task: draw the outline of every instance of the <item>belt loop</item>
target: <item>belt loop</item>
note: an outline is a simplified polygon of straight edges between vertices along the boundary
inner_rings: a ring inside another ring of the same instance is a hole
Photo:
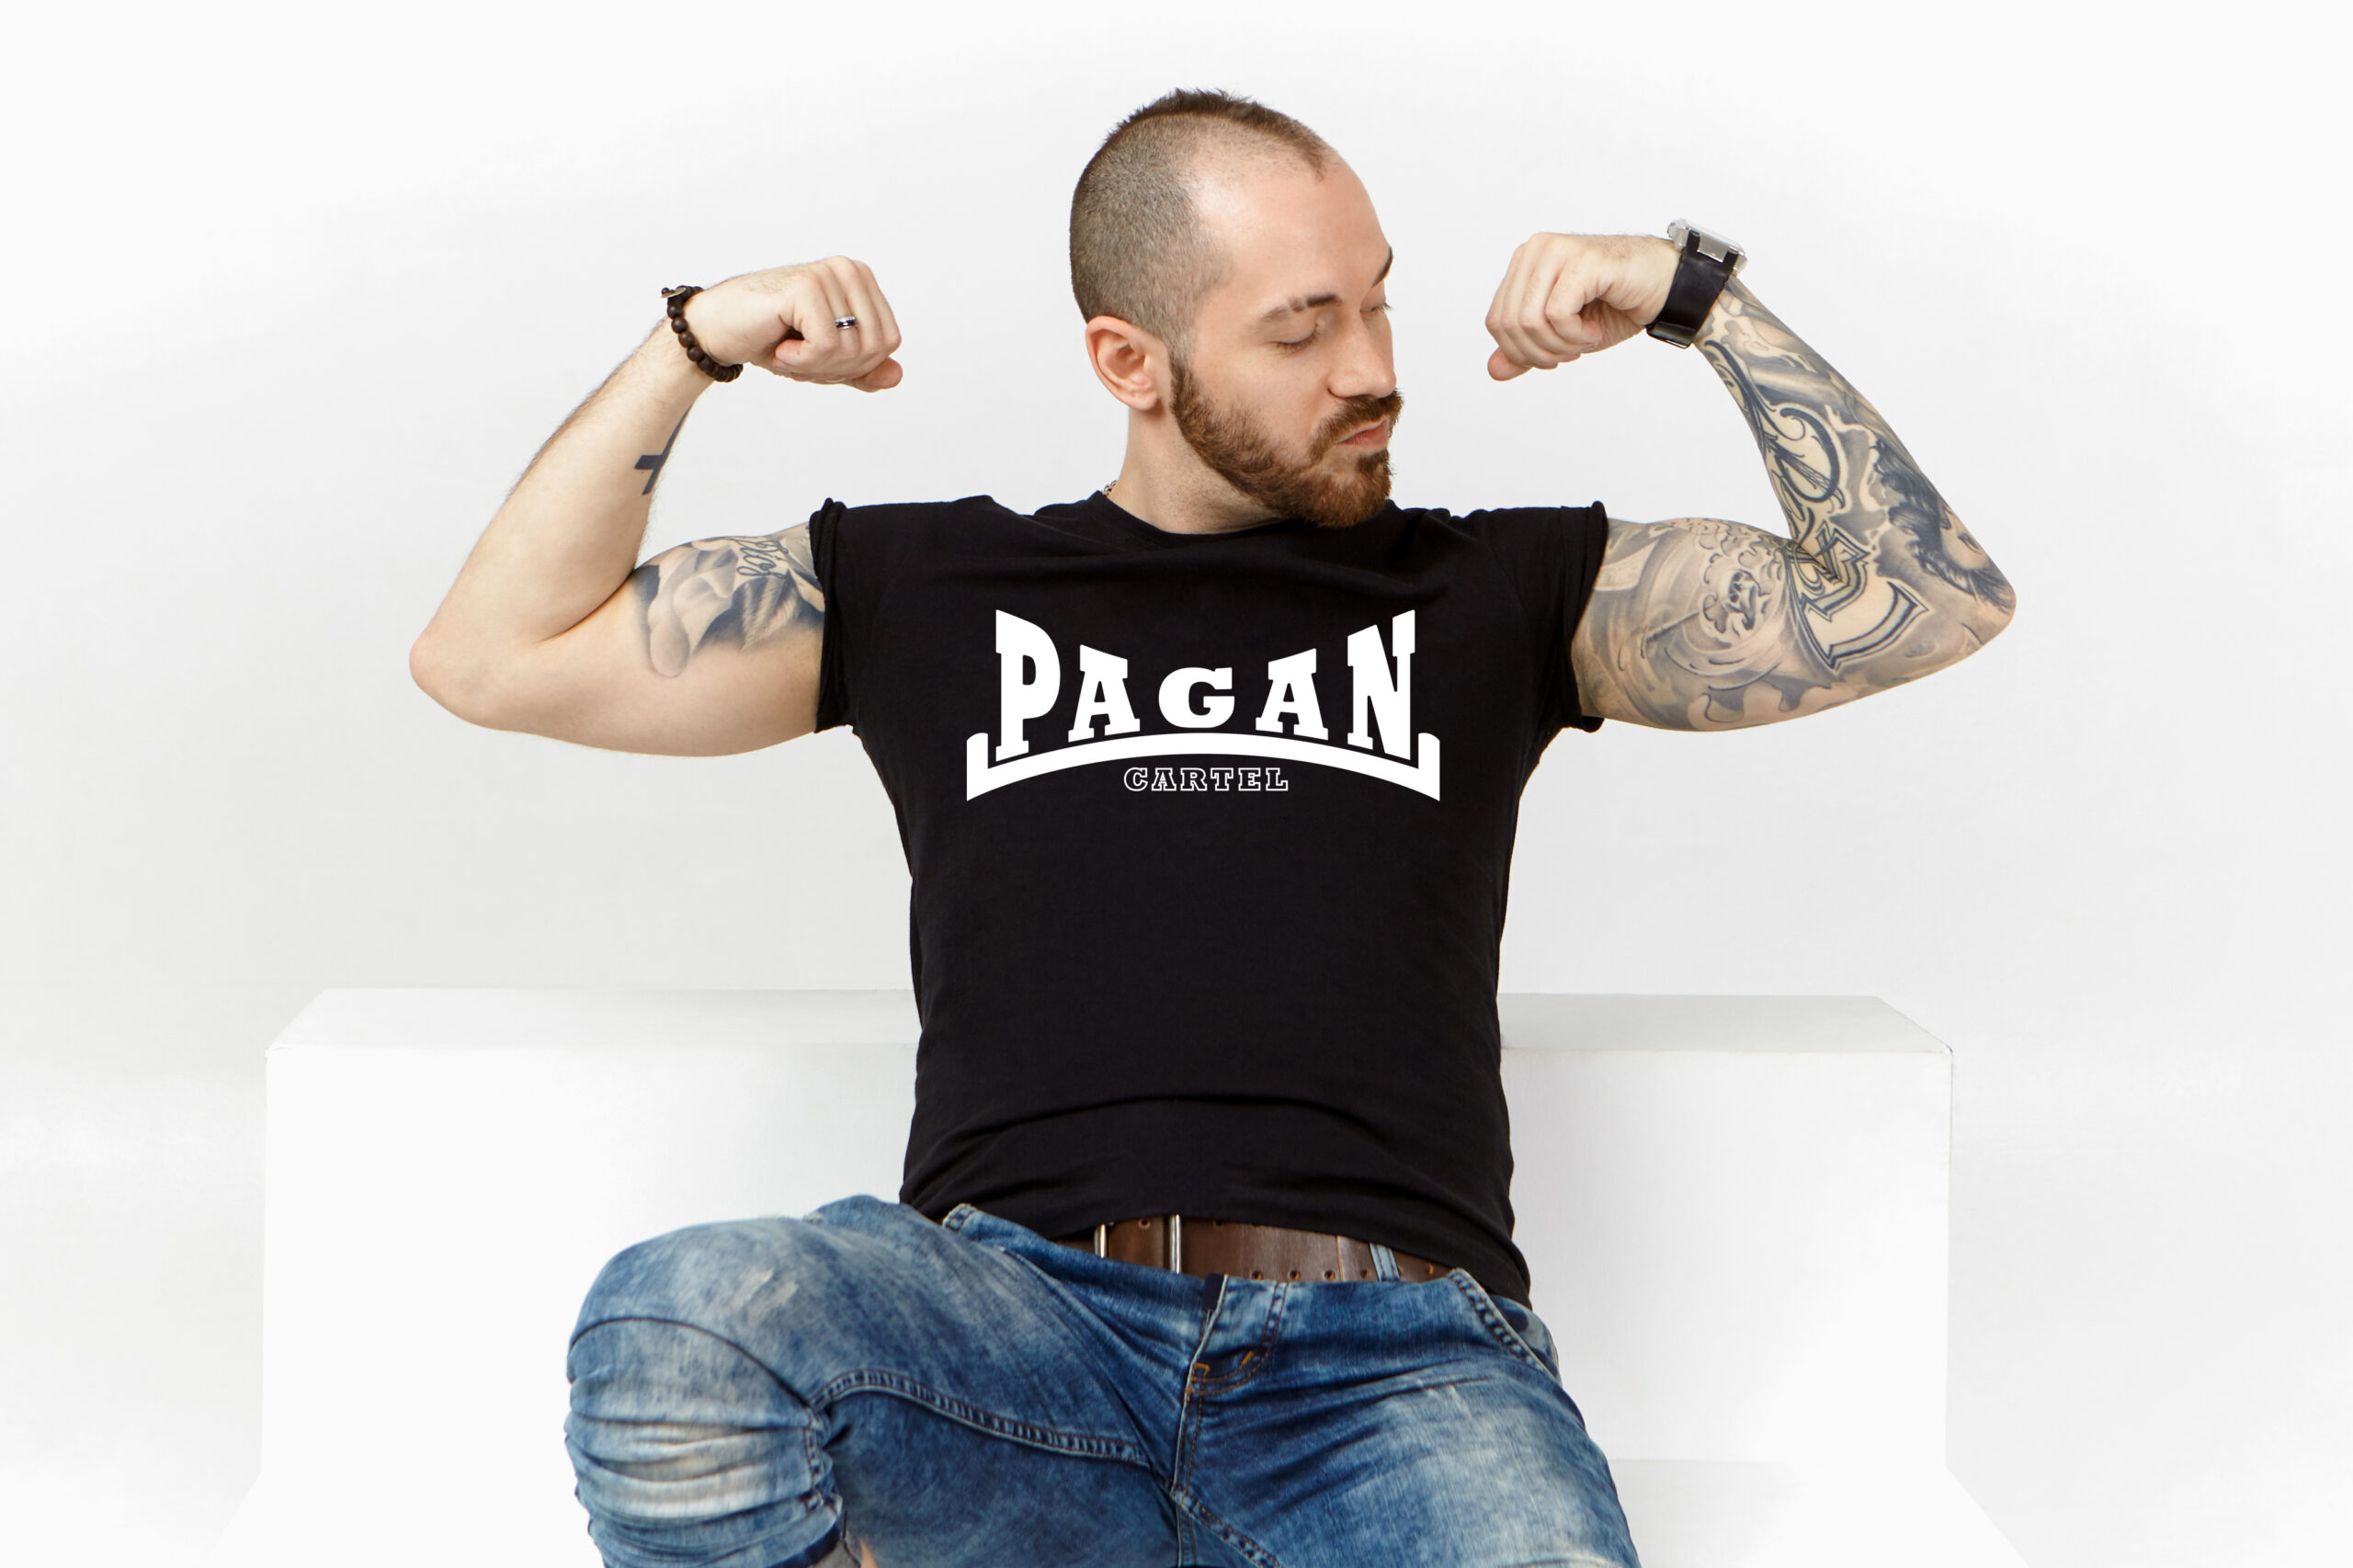
[[[1098,1222],[1095,1229],[1094,1248],[1096,1256],[1099,1258],[1107,1256],[1107,1222]]]
[[[1172,1272],[1182,1272],[1181,1215],[1170,1214],[1171,1256],[1169,1267]]]
[[[1373,1258],[1376,1279],[1383,1281],[1396,1281],[1400,1279],[1400,1272],[1392,1247],[1376,1242],[1368,1244]]]

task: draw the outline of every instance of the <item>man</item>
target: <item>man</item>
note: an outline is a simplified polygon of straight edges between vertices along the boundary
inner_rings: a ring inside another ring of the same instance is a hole
[[[624,1251],[595,1282],[572,1344],[569,1443],[595,1541],[613,1568],[662,1564],[1584,1564],[1636,1562],[1608,1467],[1567,1392],[1512,1235],[1495,984],[1518,795],[1552,738],[1607,721],[1712,731],[1799,717],[1915,679],[1973,652],[2008,622],[2012,591],[1869,403],[1760,303],[1706,240],[1538,233],[1516,252],[1486,315],[1499,381],[1652,334],[1693,341],[1736,396],[1789,517],[1790,538],[1713,518],[1624,523],[1594,506],[1448,513],[1390,501],[1388,448],[1400,416],[1386,308],[1392,251],[1356,174],[1297,120],[1222,92],[1174,92],[1122,121],[1086,169],[1072,206],[1071,262],[1092,370],[1129,412],[1125,463],[1103,491],[1022,516],[992,501],[842,506],[769,537],[699,539],[634,563],[654,483],[688,409],[723,366],[877,392],[899,384],[898,329],[871,272],[846,256],[748,275],[690,295],[546,446],[489,527],[413,657],[419,685],[472,722],[619,750],[733,754],[851,722],[894,802],[913,876],[912,967],[924,1028],[901,1200],[852,1196],[802,1216],[696,1226]]]

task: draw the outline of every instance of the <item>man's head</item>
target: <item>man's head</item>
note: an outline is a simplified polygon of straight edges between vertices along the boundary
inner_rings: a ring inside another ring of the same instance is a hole
[[[1249,100],[1217,92],[1176,91],[1136,111],[1113,131],[1083,173],[1073,199],[1070,244],[1073,282],[1098,378],[1131,408],[1131,439],[1163,484],[1189,492],[1221,515],[1300,517],[1324,527],[1349,526],[1377,512],[1389,494],[1388,439],[1403,404],[1395,391],[1384,286],[1391,253],[1362,183],[1330,147],[1301,123]],[[1361,442],[1344,439],[1377,421],[1382,426]]]

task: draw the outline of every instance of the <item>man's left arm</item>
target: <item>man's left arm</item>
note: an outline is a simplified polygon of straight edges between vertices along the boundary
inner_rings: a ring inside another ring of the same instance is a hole
[[[2016,601],[2010,584],[1929,483],[1876,408],[1734,278],[1718,298],[1694,342],[1732,392],[1758,446],[1790,530],[1788,537],[1732,521],[1689,517],[1636,524],[1613,518],[1597,585],[1572,641],[1572,664],[1586,712],[1654,727],[1697,731],[1745,727],[1802,716],[1918,678],[1972,653],[2008,625]],[[1642,237],[1539,235],[1520,255],[1488,321],[1501,345],[1489,368],[1500,379],[1575,358],[1639,333],[1663,308],[1677,258],[1667,241]]]

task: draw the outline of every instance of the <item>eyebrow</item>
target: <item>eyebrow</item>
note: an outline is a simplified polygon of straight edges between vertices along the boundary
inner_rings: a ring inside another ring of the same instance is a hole
[[[1309,309],[1339,302],[1339,296],[1328,291],[1310,296],[1295,298],[1284,304],[1273,307],[1258,318],[1259,324],[1270,324],[1289,315]],[[1393,264],[1394,253],[1392,246],[1380,272],[1372,281],[1376,285],[1384,278]]]

